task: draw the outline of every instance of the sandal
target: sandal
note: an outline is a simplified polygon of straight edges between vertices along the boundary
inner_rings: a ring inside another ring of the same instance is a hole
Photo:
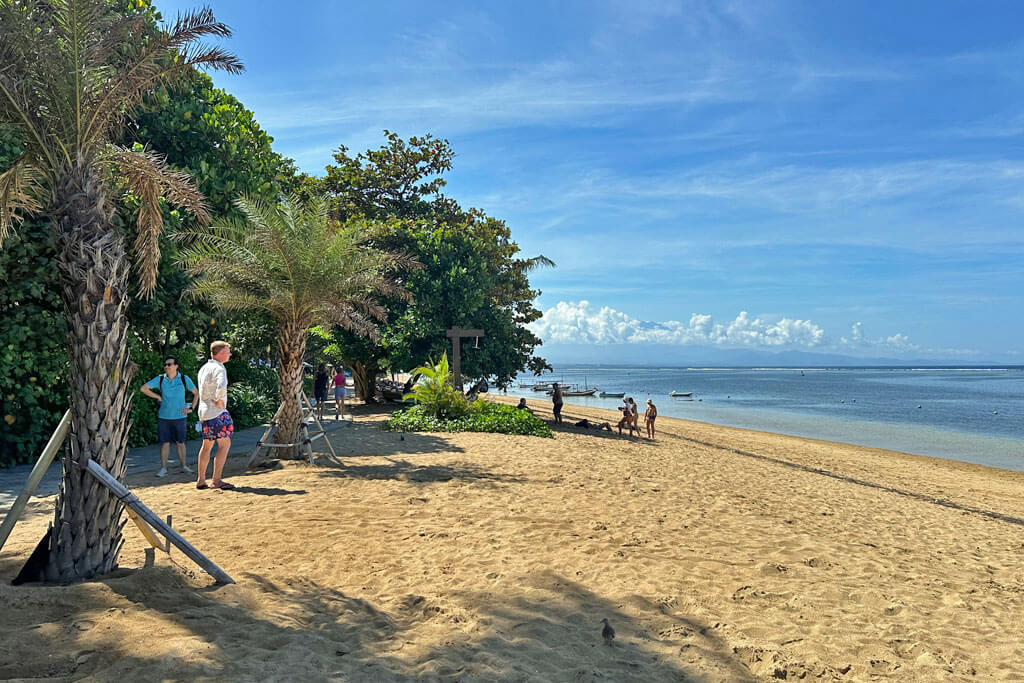
[[[209,487],[206,483],[201,484],[197,483],[196,486],[197,489],[202,490],[208,489]]]
[[[228,482],[221,482],[221,484],[214,487],[223,490],[234,490],[236,487],[232,484]]]

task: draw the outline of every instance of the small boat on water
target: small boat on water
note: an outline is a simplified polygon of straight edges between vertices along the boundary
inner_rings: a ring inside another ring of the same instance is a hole
[[[671,397],[690,398],[693,396],[693,392],[682,392],[673,391],[669,394]]]
[[[562,393],[563,396],[593,396],[599,389],[595,387],[595,388],[576,390],[576,389],[564,391]]]
[[[622,398],[625,396],[625,392],[602,392],[598,395],[603,398]]]
[[[549,392],[552,390],[552,382],[539,382],[531,386],[532,390],[538,392],[542,391]]]

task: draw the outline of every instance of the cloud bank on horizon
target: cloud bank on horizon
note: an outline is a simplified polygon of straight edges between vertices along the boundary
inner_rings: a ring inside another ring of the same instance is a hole
[[[833,337],[813,321],[783,317],[751,316],[743,310],[732,320],[718,322],[711,315],[693,313],[687,321],[643,321],[607,306],[595,307],[587,300],[575,302],[560,302],[543,313],[543,317],[531,324],[531,329],[547,344],[646,344],[689,345],[770,350],[787,350],[826,351],[856,354],[881,353],[898,354],[922,351],[921,347],[912,343],[907,336],[897,333],[886,337],[870,338],[865,335],[861,321],[853,323],[848,336]],[[955,353],[945,349],[942,353]]]

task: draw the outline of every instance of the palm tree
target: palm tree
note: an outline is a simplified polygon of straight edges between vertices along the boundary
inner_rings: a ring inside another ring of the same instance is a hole
[[[379,302],[382,296],[395,296],[409,301],[411,295],[394,275],[417,264],[406,256],[386,252],[367,246],[365,226],[355,223],[339,225],[330,218],[325,201],[314,200],[305,205],[294,195],[274,206],[254,197],[240,197],[235,204],[246,220],[180,233],[179,238],[192,244],[182,251],[181,262],[196,279],[192,290],[225,310],[263,310],[278,322],[279,398],[282,406],[278,433],[284,443],[297,443],[302,415],[297,396],[302,387],[304,359],[309,327],[321,324],[338,324],[359,334],[377,338],[376,321],[385,321],[386,311]],[[284,455],[297,455],[297,449]]]
[[[209,221],[202,197],[187,175],[169,170],[157,154],[113,145],[143,94],[199,65],[239,72],[242,64],[228,53],[200,42],[206,36],[227,37],[231,32],[206,9],[181,15],[166,31],[157,31],[147,15],[126,16],[115,11],[110,0],[0,0],[0,124],[13,127],[24,146],[24,153],[0,175],[0,241],[28,215],[43,214],[50,219],[55,240],[63,301],[69,326],[71,431],[47,558],[37,572],[41,580],[67,582],[89,578],[115,569],[122,540],[122,504],[86,472],[87,461],[94,460],[116,477],[123,480],[132,392],[128,388],[135,371],[127,350],[127,311],[130,263],[124,238],[113,222],[114,208],[108,196],[131,193],[141,204],[134,258],[143,293],[152,293],[156,282],[162,225],[161,198],[188,209],[200,221]]]

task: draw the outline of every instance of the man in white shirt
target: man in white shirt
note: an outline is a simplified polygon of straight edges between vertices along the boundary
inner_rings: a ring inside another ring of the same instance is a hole
[[[198,457],[198,474],[197,489],[207,489],[206,472],[214,442],[217,446],[217,452],[214,458],[212,487],[227,490],[235,488],[232,484],[222,481],[221,477],[230,447],[233,430],[233,423],[227,409],[227,375],[224,363],[231,359],[230,345],[223,341],[215,341],[210,346],[211,357],[198,373],[198,389],[199,395],[198,416],[202,426],[203,441]]]

